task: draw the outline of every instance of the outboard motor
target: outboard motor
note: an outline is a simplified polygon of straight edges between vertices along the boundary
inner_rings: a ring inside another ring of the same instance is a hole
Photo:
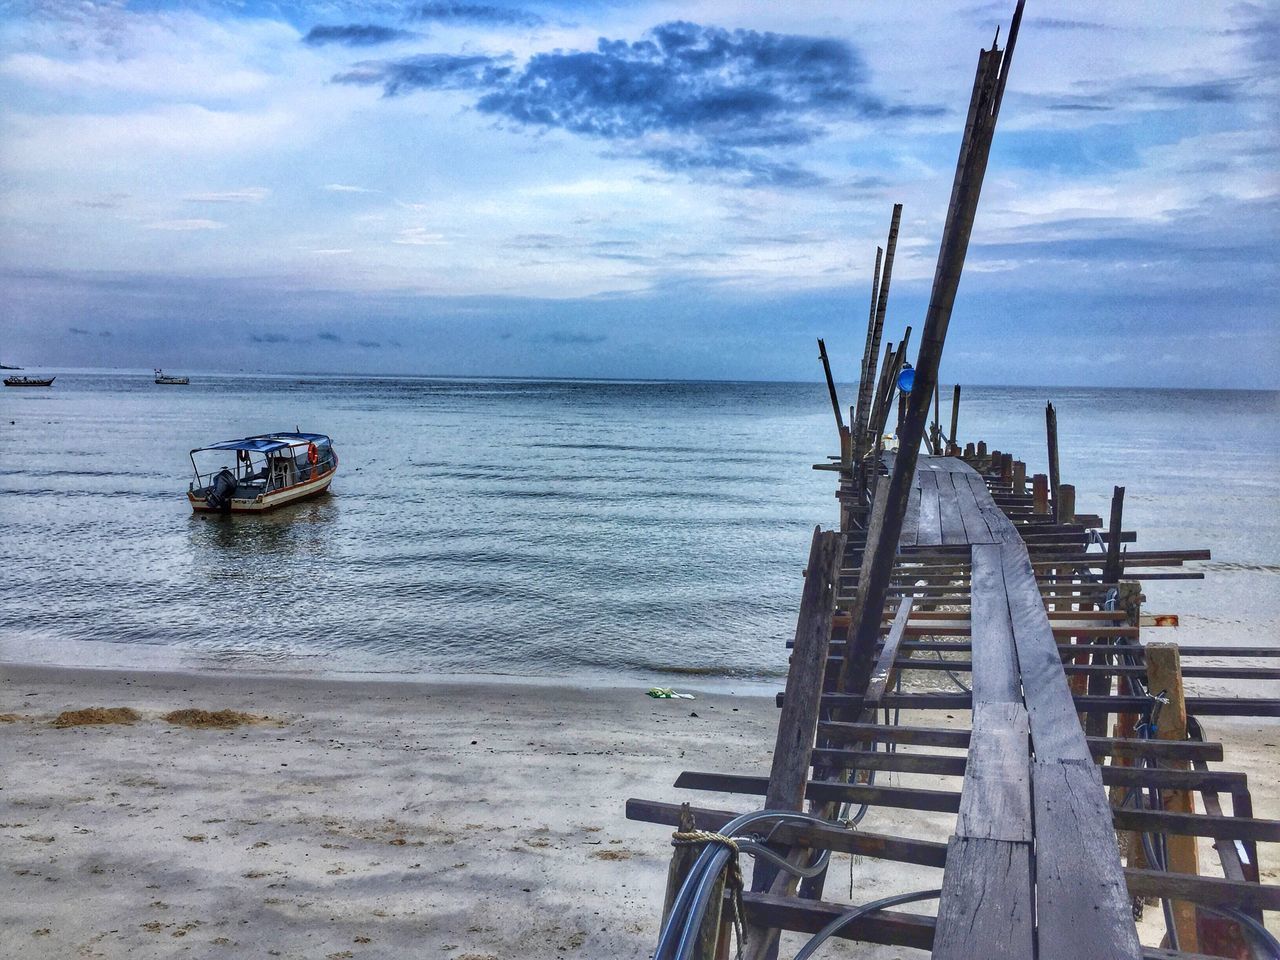
[[[236,477],[230,469],[224,467],[213,479],[206,497],[206,502],[210,508],[221,511],[228,511],[237,485]]]

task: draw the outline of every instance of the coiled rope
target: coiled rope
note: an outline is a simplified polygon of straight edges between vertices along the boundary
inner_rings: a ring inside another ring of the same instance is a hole
[[[673,846],[702,846],[713,843],[720,844],[728,848],[731,854],[726,869],[726,885],[731,892],[731,899],[734,929],[737,940],[737,957],[741,960],[746,941],[746,933],[743,925],[744,911],[742,896],[744,887],[744,883],[739,860],[739,844],[734,838],[717,832],[704,830],[674,831],[671,842]]]

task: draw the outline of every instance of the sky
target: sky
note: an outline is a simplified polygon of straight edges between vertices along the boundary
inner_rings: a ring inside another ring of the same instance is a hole
[[[886,336],[922,326],[978,52],[1009,19],[1014,1],[745,3],[724,0],[508,2],[50,2],[0,6],[0,362],[20,365],[467,375],[818,380],[816,337],[825,337],[838,380],[855,380],[865,335],[873,266],[895,202],[904,204]],[[1280,388],[1280,4],[1191,0],[1028,2],[940,374],[946,383]]]

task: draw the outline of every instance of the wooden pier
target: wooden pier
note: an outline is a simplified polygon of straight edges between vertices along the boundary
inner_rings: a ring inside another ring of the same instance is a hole
[[[627,802],[628,818],[678,827],[662,939],[654,959],[728,957],[739,903],[748,959],[775,958],[781,930],[914,948],[941,960],[1118,960],[1272,956],[1262,912],[1280,910],[1280,887],[1261,883],[1257,844],[1280,842],[1280,822],[1255,817],[1246,774],[1218,767],[1228,756],[1223,744],[1207,739],[1196,717],[1280,716],[1280,699],[1185,695],[1183,678],[1280,680],[1275,648],[1185,646],[1149,638],[1177,618],[1143,613],[1143,580],[1203,577],[1185,565],[1209,558],[1208,550],[1130,550],[1138,532],[1123,529],[1124,488],[1116,488],[1106,517],[1076,513],[1075,489],[1061,477],[1055,408],[1046,408],[1046,473],[1028,476],[1025,462],[980,441],[959,446],[959,386],[953,393],[949,434],[942,429],[937,390],[938,367],[1021,14],[1020,2],[1006,50],[982,50],[931,300],[910,387],[899,388],[911,329],[878,360],[901,207],[895,207],[886,248],[878,252],[856,407],[844,421],[825,345],[819,343],[839,437],[839,453],[816,467],[838,478],[839,529],[814,532],[770,771],[698,770],[680,773],[675,787],[739,796],[733,810],[640,799]],[[936,870],[932,887],[888,898],[836,902],[824,894],[830,853]],[[888,808],[921,821],[898,836],[861,829],[862,813]],[[1162,910],[1161,942],[1142,942],[1135,918],[1144,908]],[[737,896],[732,862],[749,853],[756,857],[752,879]],[[1221,876],[1202,871],[1200,837],[1212,841]],[[877,773],[928,777],[929,786],[886,785]],[[897,392],[897,452],[882,449]],[[746,828],[746,813],[768,811]]]

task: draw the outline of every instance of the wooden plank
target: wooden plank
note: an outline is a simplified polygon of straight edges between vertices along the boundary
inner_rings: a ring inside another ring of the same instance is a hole
[[[987,521],[979,507],[977,501],[967,477],[963,475],[958,476],[952,475],[953,486],[968,542],[972,544],[996,542]]]
[[[917,545],[939,545],[943,543],[942,536],[938,481],[936,472],[925,470],[918,474],[920,485],[920,503],[919,507]]]
[[[1038,753],[1032,769],[1036,845],[1034,867],[1036,882],[1038,960],[1083,960],[1139,958],[1141,953],[1106,796],[1098,771],[1092,760],[1042,759]],[[1079,723],[1072,716],[1071,725],[1080,734]],[[1032,717],[1032,740],[1036,740],[1035,721]],[[1062,742],[1051,738],[1051,746]]]
[[[910,491],[906,511],[904,515],[901,535],[899,541],[900,547],[912,547],[917,544],[920,503],[920,483],[918,477]]]
[[[1215,906],[1247,907],[1275,911],[1280,910],[1280,886],[1243,881],[1146,869],[1125,870],[1126,884],[1133,895],[1167,898],[1175,898],[1180,902],[1200,903]]]
[[[822,679],[830,641],[834,589],[832,581],[836,560],[841,550],[840,535],[815,529],[811,546],[784,703],[776,737],[767,803],[768,808],[800,809],[803,791],[809,768],[809,752],[813,745],[818,713]]]
[[[918,810],[956,813],[959,808],[960,792],[810,780],[804,793],[808,799],[823,802],[846,802]],[[679,775],[674,784],[676,788],[764,796],[768,786],[768,778],[757,776],[686,771]]]
[[[947,844],[930,841],[899,837],[832,825],[782,823],[767,830],[772,842],[814,849],[823,849],[898,862],[911,863],[940,868],[945,865]],[[634,799],[626,802],[626,817],[631,820],[674,826],[678,825],[681,804]],[[717,831],[740,813],[691,807],[696,828]]]
[[[991,702],[1022,703],[1021,687],[1013,639],[1013,630],[1005,588],[1001,547],[994,544],[979,544],[972,547],[973,583],[971,610],[971,661],[974,665],[972,683],[974,703]]]
[[[800,810],[803,805],[805,786],[809,776],[810,754],[814,744],[821,692],[831,637],[837,565],[843,550],[842,535],[815,528],[802,596],[784,702],[779,720],[765,804],[768,809]],[[753,875],[752,888],[759,891],[768,890],[780,871],[774,864],[762,860],[757,862]]]
[[[1003,570],[1023,691],[1030,721],[1033,750],[1039,760],[1091,760],[1077,716],[1077,706],[1072,697],[1062,668],[1061,655],[1041,597],[1035,587],[1026,550],[1021,544],[1004,544],[1001,548]]]
[[[1280,821],[1241,816],[1219,816],[1121,808],[1112,810],[1116,829],[1208,837],[1217,839],[1280,842]]]
[[[875,709],[880,699],[886,692],[891,676],[894,672],[899,649],[913,605],[913,598],[907,597],[900,601],[894,621],[889,630],[871,677],[863,702],[863,709]]]
[[[1032,903],[1031,844],[977,838],[953,837],[950,841],[931,957],[935,960],[1025,960],[1034,956],[1034,909]]]
[[[742,896],[748,923],[755,926],[815,933],[850,910],[848,904],[783,897],[769,894],[747,893]],[[932,942],[935,921],[932,916],[888,910],[874,911],[842,928],[836,935],[841,938],[876,943],[899,945],[927,950]]]
[[[962,729],[908,725],[886,726],[874,723],[821,722],[818,732],[829,741],[843,743],[881,742],[961,749],[969,747],[971,731]],[[1086,738],[1093,756],[1156,757],[1161,758],[1175,756],[1212,762],[1222,762],[1224,754],[1221,742],[1207,741],[1163,742],[1146,739]]]
[[[964,544],[969,542],[961,514],[951,473],[940,473],[936,475],[939,494],[940,521],[943,544]],[[967,489],[967,482],[961,477],[961,482]]]
[[[1021,703],[977,703],[973,710],[973,729],[955,834],[960,837],[1029,843],[1034,839],[1031,800],[1029,733],[1027,714]]]

